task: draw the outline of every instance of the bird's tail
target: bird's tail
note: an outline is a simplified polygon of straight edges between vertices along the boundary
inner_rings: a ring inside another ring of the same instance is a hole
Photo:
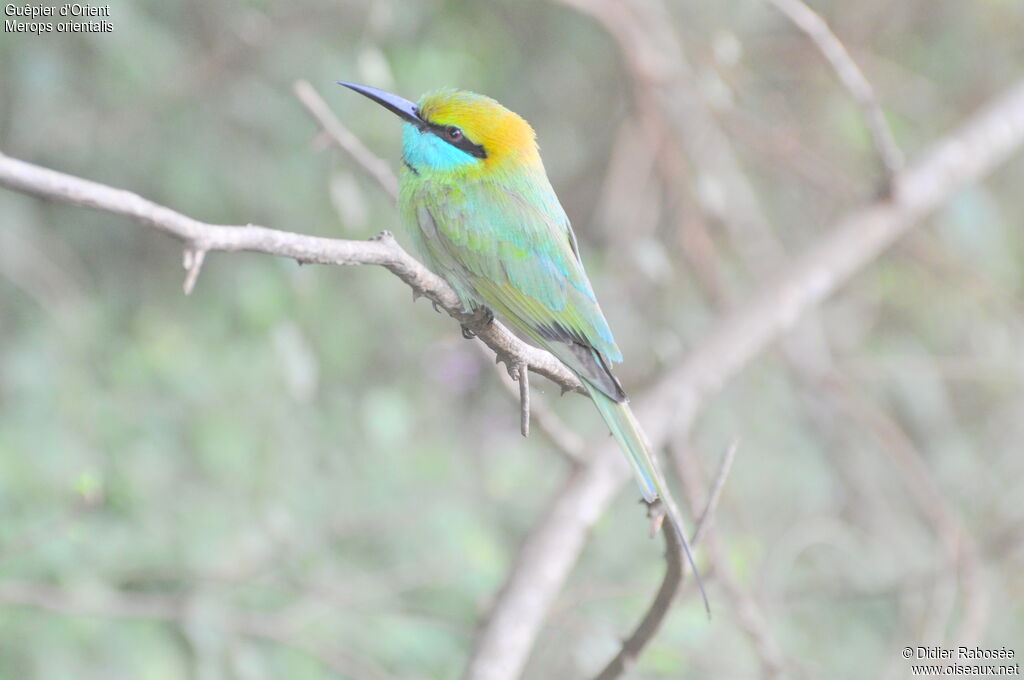
[[[640,427],[627,402],[619,402],[612,399],[595,387],[591,386],[586,380],[582,380],[602,417],[619,445],[627,454],[645,501],[651,503],[658,499],[662,500],[667,516],[681,543],[686,558],[692,570],[709,616],[710,609],[700,574],[697,569],[674,502],[668,492],[660,471],[651,455]]]

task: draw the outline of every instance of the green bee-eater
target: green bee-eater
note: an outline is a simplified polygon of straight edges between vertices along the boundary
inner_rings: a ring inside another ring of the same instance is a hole
[[[554,354],[580,378],[614,437],[628,455],[645,500],[650,503],[661,497],[671,506],[662,480],[622,388],[609,366],[623,360],[585,271],[571,225],[547,177],[532,127],[522,118],[489,97],[466,91],[447,89],[426,94],[416,104],[376,88],[340,82],[392,111],[405,121],[399,204],[401,217],[428,267],[447,281],[458,294],[467,312],[487,307],[525,337]],[[678,520],[669,507],[668,514],[692,564],[692,559]]]

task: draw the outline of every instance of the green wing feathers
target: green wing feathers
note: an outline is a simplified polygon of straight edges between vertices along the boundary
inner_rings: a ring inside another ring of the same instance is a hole
[[[617,401],[626,398],[607,365],[623,359],[578,256],[569,222],[543,174],[501,181],[479,180],[458,184],[422,180],[403,184],[403,217],[431,264],[459,293],[467,307],[486,305],[534,342],[550,350],[578,374]]]

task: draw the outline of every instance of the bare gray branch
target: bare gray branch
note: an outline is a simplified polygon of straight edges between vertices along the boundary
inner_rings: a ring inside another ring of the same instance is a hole
[[[252,251],[294,259],[303,263],[343,265],[376,265],[385,267],[401,279],[416,292],[431,299],[454,318],[461,321],[466,318],[457,295],[446,282],[431,272],[402,248],[388,231],[369,241],[357,241],[315,237],[253,225],[233,226],[206,224],[129,192],[72,176],[0,154],[0,185],[39,197],[103,211],[128,218],[183,241],[187,251],[198,252],[221,251]],[[529,369],[554,381],[564,389],[583,392],[580,382],[561,362],[545,351],[525,344],[497,321],[479,329],[477,334],[494,352],[526,364]],[[193,285],[203,259],[194,257],[185,264]]]

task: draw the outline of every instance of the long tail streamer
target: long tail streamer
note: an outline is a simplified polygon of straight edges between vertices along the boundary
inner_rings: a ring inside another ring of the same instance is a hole
[[[627,453],[645,501],[651,503],[660,498],[664,506],[667,517],[679,539],[701,594],[708,617],[712,614],[702,579],[694,561],[689,543],[683,531],[682,522],[675,504],[668,492],[662,476],[647,447],[645,439],[628,403],[615,401],[583,380],[594,402],[616,441]]]

